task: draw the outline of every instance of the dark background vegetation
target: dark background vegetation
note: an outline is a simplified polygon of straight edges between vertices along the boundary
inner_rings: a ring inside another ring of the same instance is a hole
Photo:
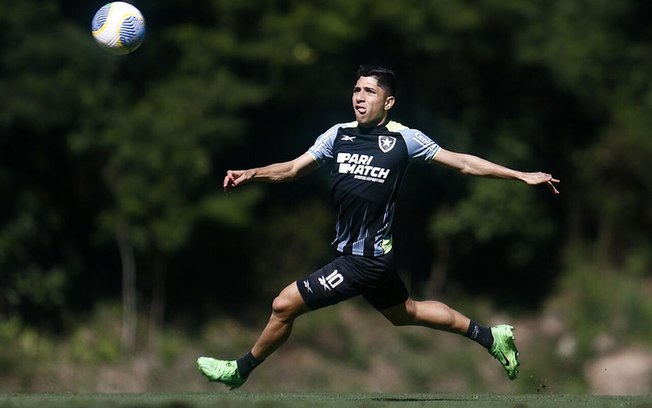
[[[472,153],[520,170],[549,172],[561,180],[561,196],[518,183],[465,177],[444,168],[413,165],[405,182],[396,221],[395,245],[401,273],[417,298],[483,299],[495,308],[521,317],[542,312],[554,297],[568,299],[566,317],[581,340],[593,338],[600,328],[647,338],[652,314],[647,300],[652,270],[652,137],[652,5],[649,1],[553,0],[544,2],[499,0],[395,1],[180,0],[135,2],[147,19],[147,37],[142,47],[129,56],[113,56],[96,46],[90,34],[90,19],[103,2],[89,1],[2,1],[0,74],[0,332],[8,348],[24,329],[62,337],[93,316],[99,304],[119,304],[122,351],[140,348],[137,334],[146,326],[149,340],[169,326],[192,332],[217,317],[240,317],[257,324],[266,318],[269,302],[284,284],[308,273],[332,257],[333,222],[325,168],[294,183],[278,185],[252,184],[227,195],[220,190],[224,171],[291,159],[307,150],[315,138],[334,123],[352,120],[350,96],[355,70],[360,63],[378,63],[395,69],[400,85],[391,118],[425,132],[445,148]]]

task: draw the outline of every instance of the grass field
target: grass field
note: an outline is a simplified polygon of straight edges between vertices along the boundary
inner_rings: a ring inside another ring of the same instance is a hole
[[[477,407],[515,408],[556,407],[570,408],[579,407],[652,407],[652,396],[628,397],[581,395],[553,395],[545,394],[523,395],[416,394],[347,393],[251,393],[239,392],[201,393],[159,393],[123,394],[0,394],[0,408],[48,408],[52,407],[81,408],[102,408],[106,407],[127,408],[135,407],[178,408],[192,408],[215,407],[223,408],[250,407],[280,408],[317,407],[330,407],[337,408],[360,407],[370,408],[375,407],[452,407],[456,408]]]

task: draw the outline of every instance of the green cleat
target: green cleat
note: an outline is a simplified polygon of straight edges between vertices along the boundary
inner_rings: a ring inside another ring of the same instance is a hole
[[[236,361],[230,361],[220,360],[208,357],[199,357],[197,361],[198,369],[208,380],[222,383],[228,386],[232,390],[241,386],[245,383],[246,379],[241,378],[238,372]]]
[[[499,325],[491,328],[491,330],[494,340],[493,344],[490,350],[490,354],[498,360],[503,366],[510,380],[516,379],[518,375],[518,367],[520,364],[518,360],[519,353],[514,342],[515,337],[513,333],[514,327],[507,325]]]

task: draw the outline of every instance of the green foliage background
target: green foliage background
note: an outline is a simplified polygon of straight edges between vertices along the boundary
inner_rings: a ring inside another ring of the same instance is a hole
[[[147,41],[134,54],[118,57],[101,50],[90,37],[90,19],[103,2],[62,0],[1,2],[0,79],[0,337],[6,346],[44,333],[66,337],[106,304],[122,304],[122,312],[149,325],[149,348],[161,347],[155,334],[172,327],[198,331],[209,319],[239,317],[256,324],[264,320],[261,312],[285,283],[304,275],[334,255],[329,245],[333,230],[325,170],[285,185],[250,185],[229,195],[220,191],[224,171],[289,159],[303,153],[318,135],[334,123],[351,120],[350,91],[357,65],[376,62],[394,68],[399,77],[398,103],[392,118],[429,134],[444,147],[476,154],[520,170],[546,170],[562,180],[559,198],[542,189],[501,181],[466,178],[443,168],[413,167],[404,187],[395,239],[402,273],[417,297],[478,298],[519,317],[562,308],[586,356],[592,355],[590,340],[600,332],[614,330],[631,341],[648,341],[652,310],[647,294],[652,271],[652,138],[648,137],[652,122],[652,5],[648,1],[556,0],[544,2],[504,0],[394,1],[199,0],[194,2],[142,0],[135,2],[147,19]],[[143,330],[133,321],[122,321],[123,330]],[[10,356],[2,356],[0,366],[15,370]],[[133,349],[123,336],[122,348]]]

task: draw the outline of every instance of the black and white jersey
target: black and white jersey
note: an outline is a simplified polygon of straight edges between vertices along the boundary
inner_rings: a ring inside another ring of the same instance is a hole
[[[369,129],[361,127],[355,122],[337,124],[318,137],[314,144],[307,153],[313,157],[320,166],[328,162],[332,163],[331,177],[333,201],[337,215],[336,234],[333,244],[341,253],[366,256],[378,256],[388,253],[392,248],[391,228],[400,186],[407,167],[410,162],[426,163],[432,160],[440,149],[437,143],[419,131],[408,128],[393,120],[384,125]]]

